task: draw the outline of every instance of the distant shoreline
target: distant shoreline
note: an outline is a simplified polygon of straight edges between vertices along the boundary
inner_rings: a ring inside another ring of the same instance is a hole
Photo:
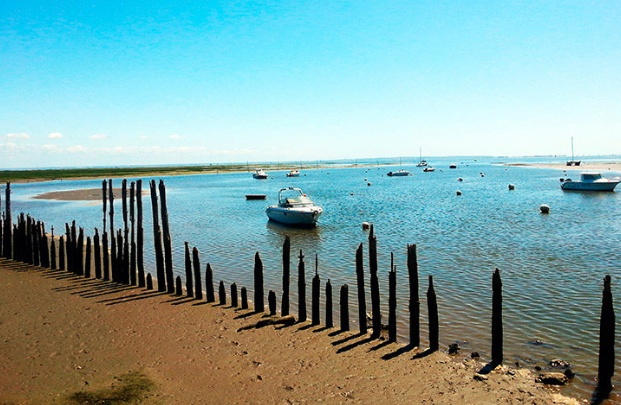
[[[549,169],[556,169],[564,171],[590,171],[611,172],[617,172],[621,173],[621,162],[599,163],[582,162],[580,166],[568,166],[565,164],[559,163],[555,164],[533,163],[504,163],[505,166],[522,167],[544,168]]]

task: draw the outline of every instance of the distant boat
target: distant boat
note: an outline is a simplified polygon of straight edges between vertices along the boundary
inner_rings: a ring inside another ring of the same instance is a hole
[[[585,172],[581,173],[581,177],[579,181],[573,181],[570,179],[566,179],[561,185],[562,190],[598,191],[614,191],[614,189],[621,180],[603,178],[600,172]]]
[[[253,174],[253,178],[258,179],[266,179],[268,178],[268,174],[266,173],[261,169],[257,169]]]
[[[288,177],[299,177],[300,175],[300,171],[298,170],[291,170],[290,172],[285,175]]]
[[[574,150],[573,137],[571,137],[572,158],[571,160],[566,162],[566,165],[569,166],[580,166],[581,162],[580,160],[576,161],[574,158]]]
[[[424,160],[422,158],[422,147],[420,150],[420,158],[419,163],[415,166],[420,167],[425,167],[429,164]]]
[[[388,172],[387,175],[392,177],[393,176],[407,176],[411,173],[409,171],[401,169],[402,170]]]
[[[452,164],[448,167],[451,169],[456,169],[457,167],[457,165],[456,164]]]
[[[308,226],[314,226],[324,210],[317,205],[298,188],[289,187],[280,189],[278,193],[278,204],[270,206],[266,209],[266,213],[269,219],[273,221],[289,225]]]
[[[423,169],[424,172],[434,172],[435,170],[435,168],[431,166],[428,166]]]
[[[260,194],[249,194],[244,196],[247,198],[245,199],[250,200],[264,200],[266,199],[266,195]]]

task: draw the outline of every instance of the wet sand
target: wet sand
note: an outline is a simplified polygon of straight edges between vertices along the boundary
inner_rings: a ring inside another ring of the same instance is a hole
[[[262,315],[185,298],[75,276],[63,271],[45,270],[0,259],[0,375],[0,391],[2,404],[72,404],[72,398],[108,397],[133,394],[145,404],[299,404],[303,403],[416,404],[578,404],[575,400],[566,398],[534,382],[534,376],[526,370],[500,368],[487,375],[488,380],[478,381],[473,378],[485,363],[472,360],[467,352],[451,357],[443,351],[417,356],[418,350],[404,350],[401,344],[372,340],[354,333],[339,333],[337,328],[312,327],[308,324],[239,329],[256,325]]]

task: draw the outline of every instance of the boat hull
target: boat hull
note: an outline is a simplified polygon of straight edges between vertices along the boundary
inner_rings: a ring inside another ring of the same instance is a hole
[[[386,174],[391,177],[407,176],[411,173],[408,171],[398,171],[394,172],[390,172]]]
[[[562,183],[560,187],[564,190],[587,191],[613,191],[619,182],[617,181],[593,182],[569,181]]]
[[[319,207],[297,208],[285,208],[277,206],[271,206],[266,209],[266,213],[269,219],[273,221],[288,225],[309,226],[315,226],[322,213],[322,209]]]

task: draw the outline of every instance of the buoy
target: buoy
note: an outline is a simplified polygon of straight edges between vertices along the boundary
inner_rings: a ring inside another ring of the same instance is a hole
[[[548,205],[544,204],[543,203],[540,207],[540,211],[545,214],[549,213],[550,207]]]
[[[362,229],[365,230],[369,229],[370,227],[370,223],[368,222],[363,222],[362,225]]]
[[[564,182],[564,178],[560,178],[560,182]]]
[[[371,183],[369,182],[368,181],[367,186],[371,186]]]
[[[513,184],[509,184],[508,187],[509,190],[514,190],[515,186]]]
[[[459,182],[463,182],[463,178],[459,177],[458,180]]]
[[[462,195],[462,192],[458,190],[456,193],[457,197],[458,196]]]

